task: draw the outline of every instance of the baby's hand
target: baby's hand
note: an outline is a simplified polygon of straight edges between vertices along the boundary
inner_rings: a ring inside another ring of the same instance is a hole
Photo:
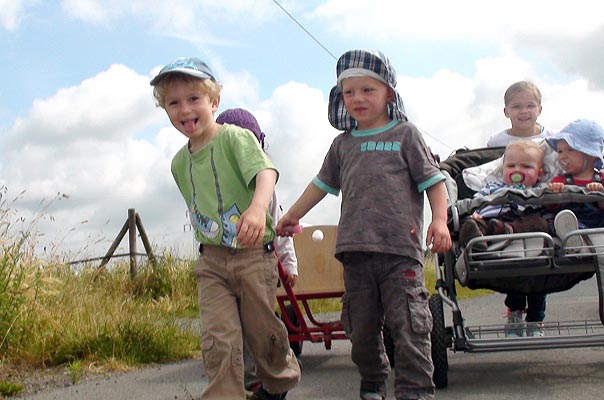
[[[473,219],[478,220],[482,220],[483,218],[479,213],[475,212],[471,215],[472,220]]]
[[[589,191],[599,191],[603,189],[604,187],[601,183],[597,182],[591,182],[586,185],[586,189]]]
[[[564,183],[558,182],[554,183],[550,183],[550,189],[554,192],[562,192],[564,188]]]

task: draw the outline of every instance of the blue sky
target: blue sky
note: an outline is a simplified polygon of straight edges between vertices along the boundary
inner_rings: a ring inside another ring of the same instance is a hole
[[[490,135],[510,126],[503,114],[503,92],[514,81],[532,79],[543,91],[542,123],[556,129],[577,118],[592,118],[604,125],[604,16],[597,1],[576,0],[570,8],[546,1],[528,2],[515,0],[497,3],[474,0],[409,2],[378,0],[303,0],[277,1],[331,53],[324,50],[272,0],[125,1],[117,0],[0,0],[0,116],[0,183],[8,189],[9,207],[29,222],[40,215],[41,203],[50,202],[36,226],[38,247],[47,247],[47,253],[92,256],[103,254],[125,221],[128,207],[137,209],[155,246],[186,252],[193,248],[191,232],[186,232],[185,206],[174,185],[168,168],[172,156],[184,142],[160,109],[154,106],[148,81],[159,68],[179,56],[196,56],[207,61],[224,86],[220,111],[232,106],[247,108],[255,113],[268,137],[268,151],[282,174],[277,191],[285,209],[295,200],[318,169],[336,132],[326,120],[327,95],[335,80],[335,57],[352,48],[377,48],[389,56],[398,71],[399,89],[411,119],[424,131],[427,144],[443,159],[458,147],[481,147]],[[331,197],[315,208],[303,221],[312,224],[337,223],[339,200]]]

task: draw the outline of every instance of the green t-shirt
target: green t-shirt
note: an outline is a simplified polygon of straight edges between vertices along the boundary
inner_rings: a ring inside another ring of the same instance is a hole
[[[276,169],[251,132],[233,125],[223,124],[213,139],[196,153],[191,154],[187,144],[177,152],[172,161],[171,170],[177,185],[187,204],[196,239],[202,243],[233,248],[238,248],[236,226],[241,215],[249,206],[253,198],[257,173],[264,169]],[[263,244],[273,240],[275,235],[272,218],[267,210],[266,226]]]

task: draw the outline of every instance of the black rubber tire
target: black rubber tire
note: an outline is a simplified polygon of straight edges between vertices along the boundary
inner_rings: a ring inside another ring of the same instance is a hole
[[[395,363],[394,358],[394,342],[391,334],[387,326],[385,325],[384,324],[383,331],[383,340],[385,349],[391,368],[394,368]]]
[[[434,366],[433,381],[437,389],[445,388],[448,384],[448,363],[446,338],[447,338],[444,318],[443,299],[437,294],[433,294],[429,300],[429,305],[433,318],[433,328],[431,333],[432,359]]]
[[[446,253],[444,259],[444,266],[443,264],[445,282],[447,286],[447,292],[449,295],[449,297],[456,297],[455,274],[454,269],[455,271],[455,264],[458,259],[452,255],[452,250]]]
[[[293,325],[298,326],[298,319],[292,305],[288,304],[285,308],[285,310],[289,319]],[[302,353],[303,345],[304,341],[290,341],[290,347],[297,358]],[[288,327],[288,333],[293,333]]]

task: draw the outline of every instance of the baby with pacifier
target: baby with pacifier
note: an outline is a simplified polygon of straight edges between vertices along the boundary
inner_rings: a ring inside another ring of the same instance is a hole
[[[525,232],[545,232],[551,234],[548,220],[541,215],[539,206],[533,205],[524,206],[511,203],[501,205],[489,205],[477,211],[464,222],[460,231],[460,243],[465,247],[472,238],[487,235],[505,234]],[[503,182],[488,182],[474,197],[488,196],[507,189],[529,189],[537,185],[544,175],[544,150],[538,143],[528,140],[518,140],[508,144],[505,149],[502,166],[502,174]],[[504,303],[506,307],[506,321],[504,331],[506,336],[543,336],[545,332],[543,321],[545,317],[546,299],[546,294],[507,294]],[[487,250],[487,243],[483,241],[473,245],[474,250]]]
[[[479,236],[523,232],[550,232],[547,220],[540,215],[538,206],[526,206],[511,204],[489,205],[476,211],[473,215],[464,222],[460,231],[460,242],[464,247],[471,239]],[[475,198],[489,196],[506,189],[524,189],[531,188],[538,184],[544,173],[543,164],[544,153],[542,148],[538,143],[528,140],[518,140],[507,144],[504,154],[502,165],[502,175],[503,181],[488,182],[481,190],[476,193]],[[486,250],[486,242],[481,242],[474,247],[479,250]]]

